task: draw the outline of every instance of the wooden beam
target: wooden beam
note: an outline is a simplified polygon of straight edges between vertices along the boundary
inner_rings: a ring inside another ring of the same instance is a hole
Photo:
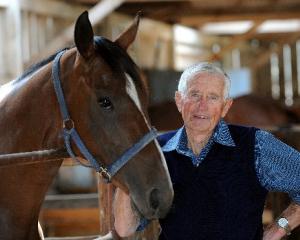
[[[10,2],[10,0],[0,0],[0,8],[5,8],[9,6]]]
[[[255,22],[253,26],[245,33],[240,35],[236,35],[231,39],[230,43],[222,48],[221,49],[217,54],[213,54],[208,58],[210,62],[211,61],[216,60],[216,58],[219,59],[223,59],[221,58],[225,55],[224,54],[233,49],[237,47],[239,43],[240,43],[249,39],[253,37],[256,33],[257,28],[260,26],[263,21],[261,20],[256,22]]]
[[[200,1],[198,0],[125,0],[125,2],[130,3],[166,3],[181,2],[185,2]],[[97,3],[100,1],[98,0],[76,0],[76,2],[78,2],[92,5]],[[70,2],[74,0],[68,0]],[[111,0],[113,1],[115,0]]]
[[[49,44],[45,50],[38,54],[32,57],[29,61],[25,63],[25,66],[28,66],[32,64],[38,60],[44,58],[48,56],[59,49],[64,47],[70,43],[73,40],[74,24],[73,24],[65,30],[62,34],[57,37]],[[89,11],[89,18],[91,22],[92,26],[94,26],[97,24],[118,7],[125,1],[123,0],[113,0],[115,1],[107,0],[103,0],[97,4],[92,8]]]
[[[20,9],[26,11],[35,13],[41,15],[48,16],[52,16],[60,18],[74,19],[75,17],[85,10],[86,10],[86,6],[78,4],[68,3],[63,2],[58,0],[42,0],[44,1],[38,0],[21,0],[19,1],[20,7]],[[12,4],[13,3],[9,0],[0,0],[0,7],[7,8],[11,6]]]
[[[200,26],[208,22],[234,21],[250,20],[257,21],[262,21],[274,19],[299,19],[300,13],[299,11],[293,11],[295,12],[288,11],[290,12],[286,12],[274,13],[276,12],[268,13],[257,13],[231,14],[230,13],[224,14],[210,14],[208,15],[199,13],[198,15],[190,16],[184,16],[178,17],[178,23],[185,25],[192,26]]]
[[[268,42],[272,42],[281,41],[285,39],[288,39],[291,35],[295,33],[295,31],[292,31],[288,32],[272,32],[262,33],[258,33],[253,37],[257,40]]]
[[[158,36],[164,41],[170,41],[173,39],[172,26],[173,25],[156,20],[151,19],[146,17],[142,17],[142,21],[140,22],[139,29],[139,34],[141,34],[146,35],[150,37],[154,37]],[[119,22],[123,22],[127,21],[132,18],[127,15],[120,13],[116,12],[114,13],[113,13],[110,19],[110,22],[112,19],[113,23]],[[157,28],[159,29],[156,31],[149,31],[149,29],[154,29]]]
[[[90,13],[89,16],[92,26],[94,26],[97,24],[107,16],[111,13],[122,4],[125,0],[113,0],[115,1],[107,0],[102,0],[102,1],[93,7],[89,12]]]
[[[292,34],[290,34],[288,38],[282,39],[279,41],[277,43],[276,47],[268,50],[264,52],[259,56],[252,62],[246,65],[249,66],[251,70],[255,71],[260,67],[267,63],[270,59],[270,55],[273,53],[278,53],[281,51],[284,44],[291,44],[297,41],[300,37],[300,32],[296,32]]]
[[[171,2],[184,2],[199,1],[197,0],[126,0],[126,2],[133,3],[147,3],[151,2],[149,3],[155,2],[159,3],[160,2],[168,2],[166,3]]]
[[[98,234],[99,224],[99,212],[97,207],[93,208],[86,207],[82,206],[82,208],[42,208],[39,217],[42,226],[49,231],[49,235],[64,236],[73,235],[81,236],[94,234]],[[92,238],[85,237],[71,238],[58,238],[50,237],[45,239],[54,239],[56,240],[61,239],[68,240],[82,240],[95,239],[96,235]]]
[[[112,212],[113,212],[113,208],[112,203],[113,205],[113,199],[115,190],[115,186],[109,182],[108,185],[100,174],[98,174],[98,197],[99,201],[100,227],[100,232],[99,230],[100,235],[104,235],[106,234],[113,229],[114,223],[114,218]]]
[[[21,9],[26,11],[35,13],[40,15],[49,16],[54,16],[54,17],[70,19],[72,20],[86,9],[86,7],[80,4],[66,3],[62,1],[54,0],[42,0],[44,1],[38,0],[20,0],[20,5]]]
[[[43,203],[42,208],[45,209],[63,209],[86,208],[98,208],[99,204],[98,199],[98,194],[96,193],[86,193],[82,194],[47,194]]]
[[[0,85],[4,84],[5,83],[4,79],[3,79],[6,74],[7,69],[6,68],[6,63],[4,55],[6,46],[5,35],[5,31],[4,33],[3,28],[4,30],[6,25],[4,20],[5,18],[4,13],[6,12],[1,9],[0,10],[0,29],[3,31],[0,31],[0,66],[2,66],[0,69]]]
[[[21,16],[20,5],[18,1],[11,1],[8,6],[5,10],[5,20],[10,20],[5,22],[5,27],[6,43],[4,51],[5,59],[7,64],[8,74],[12,79],[19,75],[23,72],[22,53],[22,48],[21,29],[22,31],[21,24]]]

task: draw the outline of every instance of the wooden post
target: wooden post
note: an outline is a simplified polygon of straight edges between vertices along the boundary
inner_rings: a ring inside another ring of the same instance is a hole
[[[114,187],[111,183],[105,183],[103,178],[99,173],[98,182],[98,190],[99,202],[100,222],[100,235],[106,235],[113,227],[114,222],[113,221],[112,208],[113,196],[115,188]]]
[[[6,20],[10,18],[10,22],[6,24],[6,41],[5,56],[8,72],[11,78],[14,78],[19,75],[23,72],[22,54],[21,29],[21,12],[20,5],[18,0],[12,0],[8,6],[6,10]]]
[[[111,184],[105,183],[103,178],[99,174],[98,181],[98,192],[99,200],[100,222],[100,235],[104,236],[113,229],[114,225],[114,219],[112,211],[113,195],[114,195],[115,187]],[[114,239],[123,240],[157,240],[160,232],[160,228],[158,222],[159,221],[152,221],[143,232],[138,232],[132,236],[125,238],[114,237]]]
[[[35,62],[39,59],[43,58],[49,55],[68,44],[72,41],[73,37],[74,30],[74,26],[75,24],[70,25],[65,31],[58,36],[42,51],[37,54],[36,54],[25,64],[26,66],[30,65]],[[124,0],[117,0],[113,1],[109,0],[102,0],[89,10],[89,16],[92,26],[94,26],[100,22],[124,2]]]
[[[5,40],[5,33],[4,31],[0,31],[0,67],[1,65],[0,72],[0,85],[4,84],[5,82],[3,79],[6,73],[6,67],[4,58]],[[4,14],[5,11],[4,10],[0,8],[0,29],[5,29]]]

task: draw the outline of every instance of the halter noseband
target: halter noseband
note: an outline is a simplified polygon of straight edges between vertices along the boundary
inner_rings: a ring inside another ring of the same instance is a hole
[[[63,50],[57,54],[54,60],[52,70],[53,82],[56,94],[63,120],[63,134],[66,148],[69,154],[75,161],[79,161],[76,157],[71,147],[71,139],[76,145],[85,158],[91,164],[87,167],[92,167],[104,177],[109,182],[113,176],[134,156],[140,151],[148,144],[157,137],[157,131],[153,128],[131,147],[124,152],[115,162],[106,167],[100,164],[92,155],[84,144],[75,128],[74,122],[70,117],[64,97],[64,96],[60,81],[60,57],[64,54],[66,50]]]

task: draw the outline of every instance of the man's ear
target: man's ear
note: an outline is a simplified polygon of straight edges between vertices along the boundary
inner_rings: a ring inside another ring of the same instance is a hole
[[[178,91],[176,91],[175,94],[175,102],[178,110],[181,114],[182,106],[182,96],[180,92]]]
[[[224,107],[222,113],[222,118],[224,118],[232,105],[233,101],[230,97],[229,99],[226,99],[225,102]]]

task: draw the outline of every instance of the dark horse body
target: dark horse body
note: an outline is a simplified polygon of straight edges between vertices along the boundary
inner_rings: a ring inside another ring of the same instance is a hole
[[[275,126],[280,127],[286,127],[292,124],[296,124],[300,123],[300,114],[299,107],[288,108],[284,106],[278,101],[271,99],[273,98],[250,94],[235,98],[231,107],[225,118],[228,123],[260,127],[271,127]],[[149,107],[149,113],[152,123],[156,126],[158,130],[164,131],[171,130],[181,127],[183,123],[180,113],[178,111],[174,101],[165,102]]]
[[[137,31],[138,19],[114,43],[101,37],[98,43],[94,42],[94,34],[86,12],[78,18],[75,28],[75,41],[76,47],[66,51],[61,60],[60,67],[60,76],[65,97],[69,112],[79,134],[87,147],[96,159],[104,165],[108,165],[120,156],[127,149],[148,132],[150,128],[146,110],[147,100],[147,93],[145,84],[136,65],[132,61],[126,53],[126,49],[133,41]],[[2,87],[0,91],[0,154],[34,151],[44,149],[58,149],[65,148],[61,132],[62,126],[62,118],[54,90],[51,73],[52,61],[49,62],[21,78]],[[33,164],[0,167],[0,240],[35,240],[40,239],[38,231],[38,218],[40,208],[47,190],[58,170],[63,160],[43,161]],[[136,155],[113,177],[112,182],[130,194],[133,203],[142,215],[149,219],[161,217],[165,215],[171,204],[173,193],[164,158],[155,139]],[[76,147],[72,146],[77,156],[83,157]]]
[[[290,125],[299,123],[299,118],[297,114],[294,109],[286,107],[279,101],[275,100],[270,97],[267,97],[251,94],[235,98],[233,104],[226,117],[226,120],[231,123],[236,124],[247,125],[259,127],[268,127],[275,126],[282,127]]]

